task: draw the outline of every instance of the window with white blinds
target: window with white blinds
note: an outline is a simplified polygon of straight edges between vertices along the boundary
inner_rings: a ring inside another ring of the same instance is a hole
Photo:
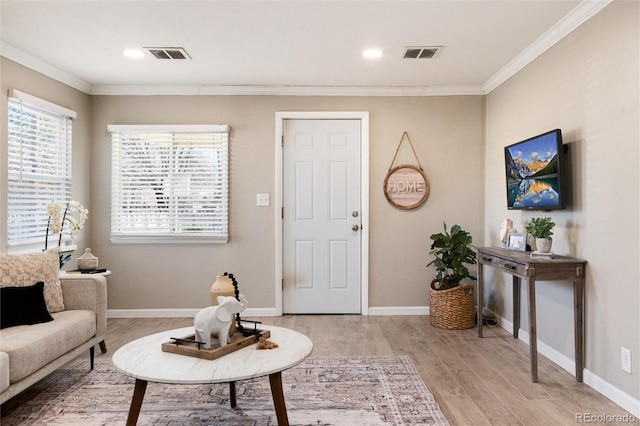
[[[48,219],[46,204],[53,202],[64,204],[71,200],[72,180],[72,119],[76,117],[76,112],[16,90],[10,90],[8,100],[8,161],[7,234],[9,247],[44,243]]]
[[[112,138],[111,241],[115,243],[142,243],[227,242],[228,236],[228,125],[183,125],[163,126],[109,125]]]

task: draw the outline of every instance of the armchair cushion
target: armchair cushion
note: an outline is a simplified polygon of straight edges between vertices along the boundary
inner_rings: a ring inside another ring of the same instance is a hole
[[[31,286],[40,281],[44,281],[44,297],[49,313],[59,312],[65,309],[59,277],[59,267],[58,248],[57,248],[38,253],[15,255],[0,253],[0,287],[20,287]]]
[[[53,319],[47,309],[43,293],[44,283],[41,281],[32,286],[18,287],[4,287],[0,288],[0,328],[5,328],[20,325],[29,325],[52,321]]]

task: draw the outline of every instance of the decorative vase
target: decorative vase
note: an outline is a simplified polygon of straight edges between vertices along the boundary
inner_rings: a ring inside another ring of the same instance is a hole
[[[218,304],[217,298],[220,296],[226,297],[228,296],[235,297],[235,289],[228,275],[217,275],[217,278],[211,288],[210,293],[211,306],[217,306]],[[229,337],[235,332],[235,317],[232,322],[231,327],[229,331]]]
[[[551,250],[552,243],[552,239],[548,238],[536,238],[536,248],[538,252],[543,253],[549,253]]]
[[[88,271],[97,269],[98,265],[98,258],[92,254],[90,248],[86,248],[84,254],[77,259],[77,269],[81,271]]]

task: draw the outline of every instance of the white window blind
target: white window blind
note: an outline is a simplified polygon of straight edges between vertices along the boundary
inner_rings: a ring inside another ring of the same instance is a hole
[[[72,118],[76,118],[76,113],[65,108],[16,90],[10,90],[8,101],[8,197],[7,209],[8,225],[7,233],[9,246],[22,246],[30,244],[43,244],[47,228],[48,215],[46,207],[49,202],[67,203],[71,200],[72,178]]]
[[[226,242],[228,238],[228,125],[144,126],[112,125],[107,127],[112,136],[111,241],[115,243],[141,243]]]

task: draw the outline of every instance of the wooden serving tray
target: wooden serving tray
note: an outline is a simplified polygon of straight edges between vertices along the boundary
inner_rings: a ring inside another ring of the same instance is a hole
[[[214,360],[228,354],[258,342],[260,337],[266,338],[270,337],[270,331],[257,329],[258,334],[245,337],[241,333],[236,331],[229,339],[227,345],[220,347],[216,339],[212,338],[212,348],[208,349],[201,345],[198,349],[198,344],[191,342],[177,342],[173,341],[162,343],[162,351],[172,353],[194,357],[209,360]],[[180,338],[187,340],[195,340],[195,334]]]

